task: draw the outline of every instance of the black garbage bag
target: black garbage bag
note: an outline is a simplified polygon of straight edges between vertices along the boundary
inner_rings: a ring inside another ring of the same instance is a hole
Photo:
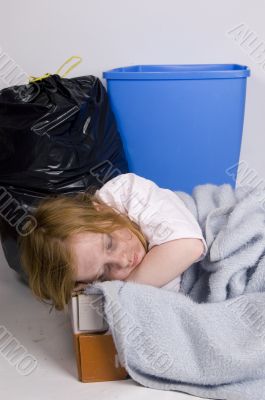
[[[0,91],[0,222],[1,242],[6,259],[10,267],[26,278],[20,263],[17,242],[17,235],[21,233],[28,214],[34,211],[40,200],[50,194],[65,194],[70,196],[78,192],[83,192],[92,187],[96,190],[109,180],[120,174],[129,172],[123,146],[109,102],[105,88],[97,77],[91,76],[85,76],[67,79],[55,74],[42,80],[24,85],[9,87]]]

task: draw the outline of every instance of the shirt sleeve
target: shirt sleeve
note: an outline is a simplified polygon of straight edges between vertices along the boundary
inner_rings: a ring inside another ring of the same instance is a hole
[[[205,256],[208,250],[207,245],[198,222],[182,200],[176,193],[169,189],[162,188],[152,181],[133,173],[126,173],[117,176],[110,180],[96,191],[95,195],[109,205],[115,207],[119,211],[128,215],[130,219],[137,223],[140,227],[148,242],[148,251],[154,246],[173,240],[183,238],[197,238],[201,239],[204,245],[204,252],[195,262],[202,260]]]

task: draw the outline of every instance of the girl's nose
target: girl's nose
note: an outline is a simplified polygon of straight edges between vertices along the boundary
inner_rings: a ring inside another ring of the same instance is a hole
[[[118,254],[112,257],[109,258],[111,259],[107,262],[111,265],[112,265],[114,270],[126,269],[130,266],[132,261],[125,252],[124,253]]]

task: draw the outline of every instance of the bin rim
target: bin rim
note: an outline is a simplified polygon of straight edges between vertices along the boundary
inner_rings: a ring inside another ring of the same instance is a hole
[[[235,64],[146,64],[126,66],[104,71],[102,76],[107,80],[149,80],[196,79],[224,79],[245,78],[250,76],[250,70],[248,66],[234,63]]]

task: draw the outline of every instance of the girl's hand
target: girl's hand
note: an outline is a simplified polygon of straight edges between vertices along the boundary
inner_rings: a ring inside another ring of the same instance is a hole
[[[82,290],[89,285],[85,283],[79,283],[74,287],[73,292],[77,292]]]

